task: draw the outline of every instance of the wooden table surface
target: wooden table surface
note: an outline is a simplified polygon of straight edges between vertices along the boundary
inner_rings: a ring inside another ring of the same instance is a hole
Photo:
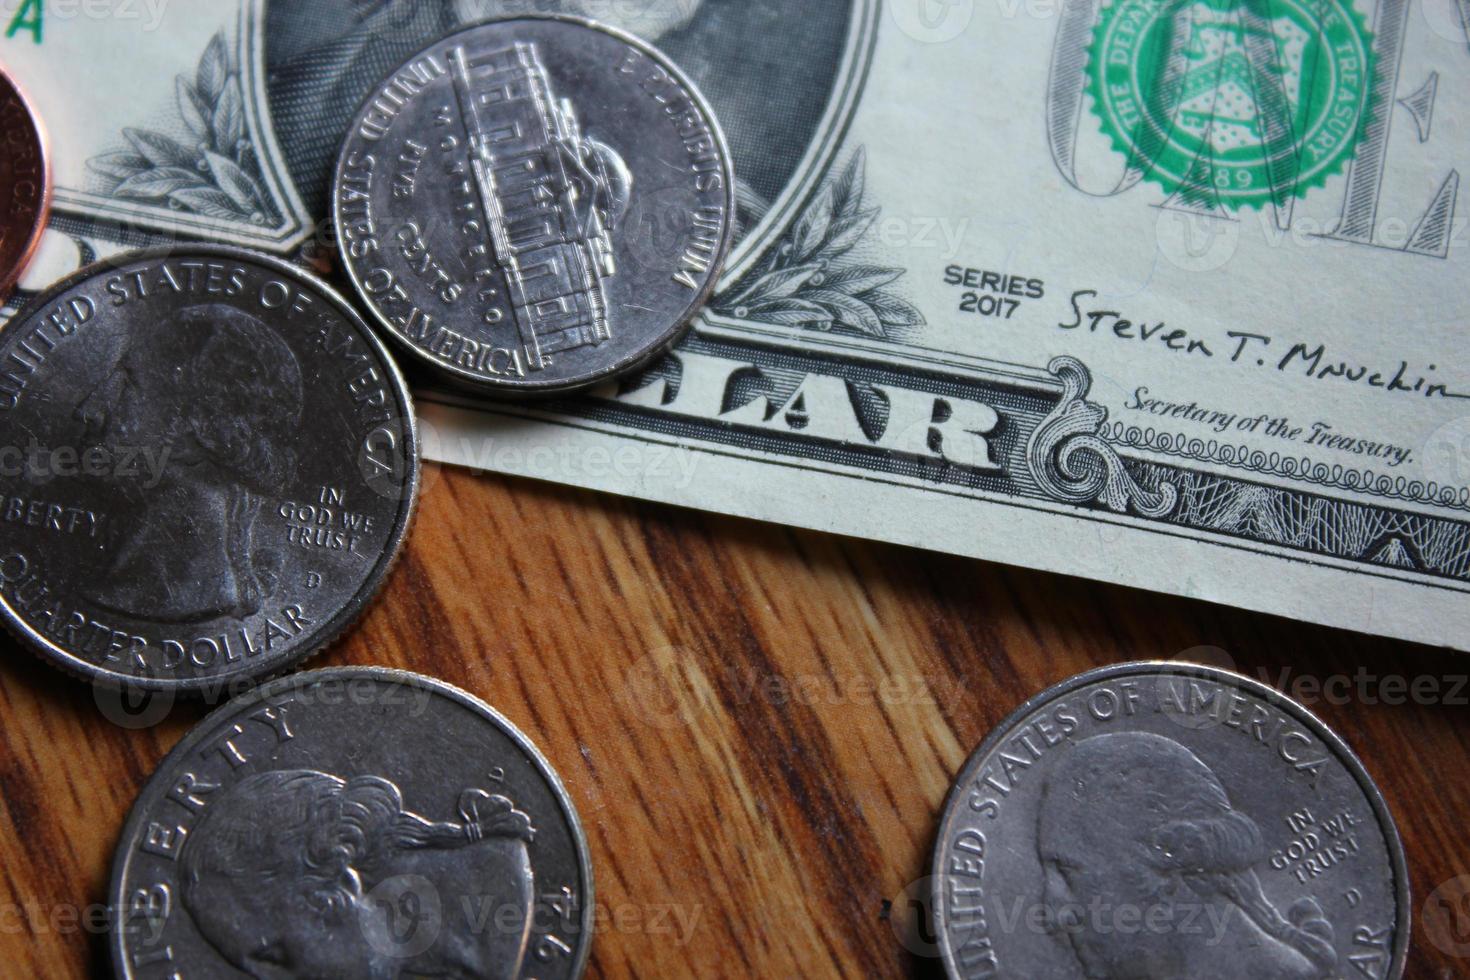
[[[1315,699],[1314,709],[1363,756],[1396,814],[1410,859],[1415,927],[1408,975],[1417,980],[1469,976],[1470,904],[1454,886],[1427,903],[1434,889],[1470,871],[1470,747],[1461,656],[1106,585],[481,474],[429,467],[423,504],[404,558],[359,626],[309,665],[385,664],[437,675],[488,700],[537,741],[567,782],[590,837],[600,919],[588,976],[942,976],[905,889],[926,875],[940,806],[957,769],[990,728],[1028,696],[1083,669],[1136,658],[1172,658],[1199,646],[1216,646],[1253,677],[1355,677],[1350,698]],[[163,725],[131,732],[101,718],[91,689],[10,648],[0,669],[0,977],[109,976],[105,938],[95,930],[116,838],[129,806],[160,758],[205,711],[199,704],[178,705]],[[1394,677],[1420,683],[1405,705]]]

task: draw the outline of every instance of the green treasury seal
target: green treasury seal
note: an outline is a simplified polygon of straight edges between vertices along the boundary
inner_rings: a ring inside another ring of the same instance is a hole
[[[1111,0],[1102,7],[1091,47],[1087,81],[1104,131],[1133,167],[1193,205],[1235,209],[1283,203],[1323,183],[1351,159],[1368,116],[1372,63],[1370,31],[1350,0]]]

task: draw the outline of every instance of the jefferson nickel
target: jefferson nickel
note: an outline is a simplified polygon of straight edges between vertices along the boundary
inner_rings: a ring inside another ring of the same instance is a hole
[[[1003,722],[966,763],[945,806],[934,862],[932,899],[941,955],[951,978],[1211,978],[1215,980],[1318,980],[1349,976],[1397,979],[1403,970],[1410,930],[1404,854],[1385,802],[1347,746],[1301,706],[1262,684],[1224,671],[1175,663],[1139,663],[1088,672],[1038,695]]]
[[[562,17],[520,17],[475,26],[431,45],[393,73],[365,102],[355,120],[337,163],[333,198],[340,248],[348,272],[378,324],[421,359],[485,392],[507,395],[568,392],[638,367],[671,346],[710,294],[730,244],[734,226],[734,184],[730,152],[706,100],[665,56],[632,36],[585,21]]]

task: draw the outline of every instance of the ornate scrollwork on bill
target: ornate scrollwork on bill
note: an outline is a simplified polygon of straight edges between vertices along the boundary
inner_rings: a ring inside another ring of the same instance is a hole
[[[86,166],[101,180],[105,194],[120,200],[256,226],[274,225],[282,221],[270,194],[264,190],[257,150],[247,124],[239,70],[231,62],[223,31],[210,40],[192,75],[180,74],[176,80],[177,118],[156,128],[126,127],[121,131],[127,147],[89,158]],[[187,141],[168,134],[181,129]]]
[[[1157,518],[1169,514],[1178,500],[1177,490],[1171,483],[1160,481],[1156,489],[1147,489],[1128,471],[1114,447],[1098,435],[1107,419],[1107,409],[1085,400],[1091,386],[1091,374],[1079,360],[1066,356],[1053,359],[1048,369],[1062,380],[1063,394],[1057,408],[1034,430],[1027,445],[1027,458],[1033,478],[1049,494],[1059,500],[1075,503],[1099,501],[1114,511],[1125,513],[1131,508],[1143,516]]]
[[[737,319],[825,331],[837,330],[886,339],[903,330],[923,326],[926,321],[917,308],[887,287],[904,276],[904,269],[855,262],[851,253],[866,241],[882,209],[865,202],[866,152],[861,146],[840,172],[827,178],[790,231],[770,248],[755,270],[717,300],[716,310]]]

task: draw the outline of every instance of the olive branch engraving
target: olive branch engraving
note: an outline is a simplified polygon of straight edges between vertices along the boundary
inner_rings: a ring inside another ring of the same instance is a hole
[[[162,132],[128,127],[122,133],[132,150],[106,154],[88,159],[88,168],[111,182],[107,192],[118,198],[163,204],[174,210],[260,225],[277,217],[260,182],[260,170],[254,147],[247,134],[239,72],[231,68],[223,31],[212,37],[192,77],[181,73],[176,80],[177,103],[182,125],[192,139],[192,147]]]
[[[881,207],[864,208],[865,151],[860,148],[841,173],[828,178],[790,231],[759,266],[729,297],[719,300],[718,312],[746,320],[827,331],[840,327],[871,337],[886,338],[890,328],[925,324],[924,317],[912,304],[883,289],[904,275],[903,269],[844,262],[844,258],[863,240],[881,212]]]

